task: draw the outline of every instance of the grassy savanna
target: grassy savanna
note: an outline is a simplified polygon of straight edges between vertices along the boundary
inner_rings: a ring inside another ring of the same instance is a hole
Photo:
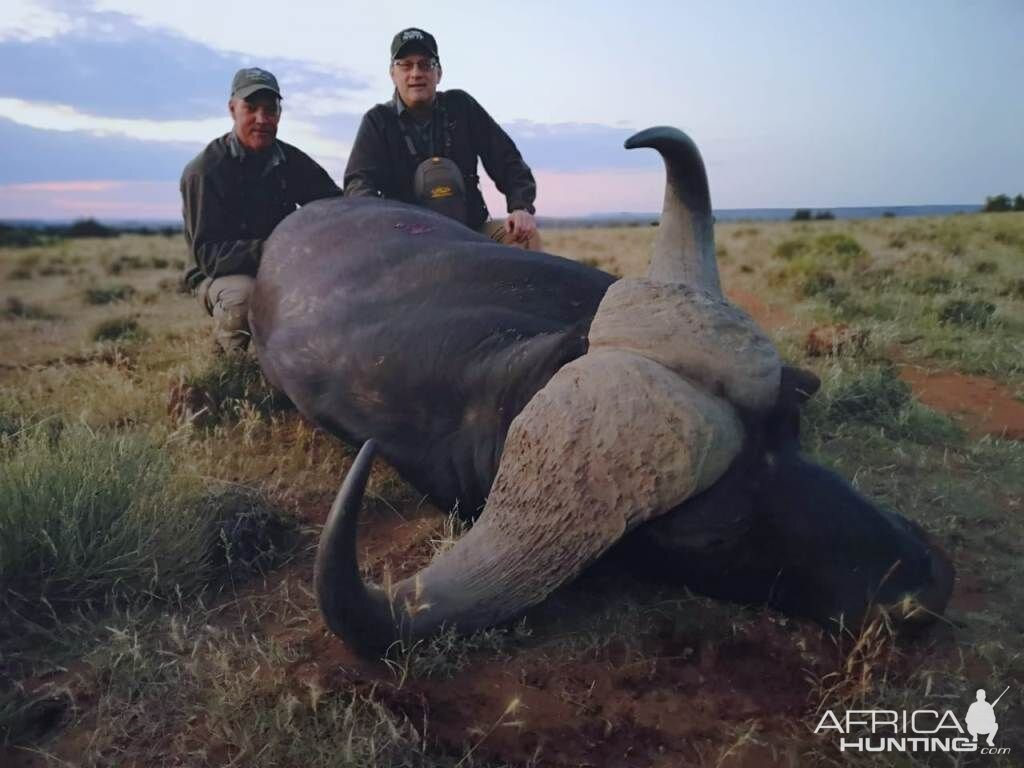
[[[386,663],[362,663],[325,631],[310,591],[312,545],[352,450],[305,422],[267,387],[252,364],[214,360],[206,322],[194,299],[175,290],[186,252],[180,238],[125,236],[0,250],[0,692],[0,764],[11,765],[679,766],[945,764],[935,756],[839,755],[835,739],[810,733],[825,709],[953,709],[961,719],[977,688],[1009,691],[1000,703],[998,744],[1013,753],[973,761],[1014,766],[1024,753],[1024,558],[1024,432],[1012,431],[1024,402],[1024,214],[927,219],[723,224],[716,232],[725,289],[769,330],[788,359],[816,371],[825,382],[805,413],[805,449],[872,497],[923,524],[956,560],[960,575],[949,616],[914,642],[894,640],[883,619],[864,629],[831,632],[760,609],[723,604],[638,579],[616,562],[603,563],[511,627],[462,638],[450,634],[390,653]],[[410,573],[458,534],[458,527],[384,467],[372,476],[361,548],[373,578]],[[643,274],[654,227],[545,232],[547,250],[625,275]],[[947,413],[936,383],[959,389],[965,404]]]

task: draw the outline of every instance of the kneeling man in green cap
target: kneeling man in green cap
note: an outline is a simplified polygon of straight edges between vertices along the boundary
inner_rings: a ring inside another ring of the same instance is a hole
[[[273,73],[255,67],[241,69],[234,75],[228,108],[234,123],[232,131],[212,141],[183,171],[180,184],[183,203],[184,232],[193,260],[184,278],[214,322],[216,348],[226,353],[244,351],[249,343],[248,304],[261,256],[263,242],[282,219],[298,207],[317,199],[341,195],[341,191],[323,168],[302,151],[276,138],[281,112],[281,90]]]

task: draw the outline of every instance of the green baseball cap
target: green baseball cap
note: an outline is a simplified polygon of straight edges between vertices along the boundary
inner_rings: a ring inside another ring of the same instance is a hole
[[[261,90],[268,90],[282,98],[276,77],[267,70],[252,67],[238,70],[234,76],[232,84],[231,98],[239,98],[244,99]]]
[[[420,49],[439,61],[438,50],[435,38],[427,32],[418,28],[407,28],[396,34],[391,45],[391,59],[397,59],[414,48]]]

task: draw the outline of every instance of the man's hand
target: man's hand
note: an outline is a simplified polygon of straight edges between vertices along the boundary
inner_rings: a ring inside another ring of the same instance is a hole
[[[527,243],[537,232],[537,226],[533,215],[522,209],[511,212],[505,223],[505,227],[511,240],[518,243]]]

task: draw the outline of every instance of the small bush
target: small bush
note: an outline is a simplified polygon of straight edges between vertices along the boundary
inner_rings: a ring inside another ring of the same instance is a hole
[[[140,341],[147,338],[148,334],[134,318],[112,318],[103,321],[96,325],[90,333],[90,338],[95,342],[114,341]]]
[[[810,246],[808,242],[803,240],[786,240],[779,244],[774,250],[773,255],[776,258],[788,261],[806,253],[810,250]]]
[[[107,266],[107,273],[114,275],[120,274],[125,271],[142,269],[146,267],[146,264],[142,258],[134,255],[122,255],[110,262]]]
[[[0,464],[0,615],[7,611],[49,613],[46,603],[58,612],[87,610],[113,597],[145,595],[173,596],[178,589],[188,593],[200,587],[206,579],[210,520],[188,499],[186,490],[172,482],[171,465],[163,452],[142,437],[96,433],[81,425],[67,426],[56,436],[42,425],[21,431],[15,450],[4,442]]]
[[[283,563],[293,552],[298,541],[298,532],[293,520],[284,517],[262,492],[235,486],[209,494],[199,502],[199,507],[214,511],[210,543],[209,562],[223,580],[235,583],[255,575],[262,575]]]
[[[945,303],[939,310],[939,322],[943,324],[950,324],[967,327],[984,328],[988,326],[996,309],[995,305],[987,301],[981,300],[952,300]]]
[[[945,294],[951,292],[954,287],[954,282],[949,276],[933,274],[912,281],[908,286],[910,291],[918,295],[930,295]]]
[[[999,295],[1014,298],[1024,300],[1024,278],[1018,278],[1009,282],[1000,293]]]
[[[996,262],[988,260],[977,261],[973,266],[973,271],[978,274],[995,274],[1000,269]]]
[[[939,443],[955,444],[963,440],[965,433],[948,418],[921,405],[913,399],[909,385],[899,379],[893,367],[871,369],[840,370],[831,382],[827,381],[819,394],[810,400],[807,407],[807,419],[810,436],[816,433],[830,435],[842,432],[846,427],[881,429],[890,438],[908,440],[924,445]]]
[[[814,244],[815,251],[828,258],[841,269],[848,269],[866,256],[866,251],[855,239],[847,235],[839,233],[830,233],[818,237]]]
[[[172,388],[170,411],[179,417],[193,418],[201,412],[202,416],[196,423],[206,426],[237,420],[248,410],[254,410],[262,416],[293,408],[287,397],[270,386],[263,376],[257,360],[247,355],[229,355],[215,358],[209,367],[197,373],[185,375],[179,383]]]
[[[16,297],[8,297],[5,302],[3,309],[0,313],[0,317],[10,320],[20,319],[39,320],[48,320],[55,319],[57,316],[43,308],[33,304],[29,304]]]
[[[85,300],[88,304],[95,305],[103,305],[119,301],[125,301],[131,298],[135,294],[135,290],[132,286],[125,284],[114,284],[112,285],[88,288],[85,292]]]
[[[793,214],[791,218],[792,221],[810,221],[812,217],[812,213],[810,209],[796,209]]]
[[[801,294],[806,297],[812,297],[830,290],[836,287],[836,278],[829,272],[822,270],[813,272],[807,276],[800,288]]]
[[[49,263],[39,268],[39,274],[44,277],[70,275],[72,271],[71,268],[61,263]]]
[[[8,280],[28,280],[32,278],[32,270],[24,267],[17,267],[11,271],[7,275]]]
[[[848,422],[853,421],[881,425],[893,422],[901,410],[911,402],[911,388],[897,377],[895,371],[890,368],[881,368],[873,370],[869,370],[839,384],[829,395],[826,407],[826,413],[829,420],[835,422]]]

